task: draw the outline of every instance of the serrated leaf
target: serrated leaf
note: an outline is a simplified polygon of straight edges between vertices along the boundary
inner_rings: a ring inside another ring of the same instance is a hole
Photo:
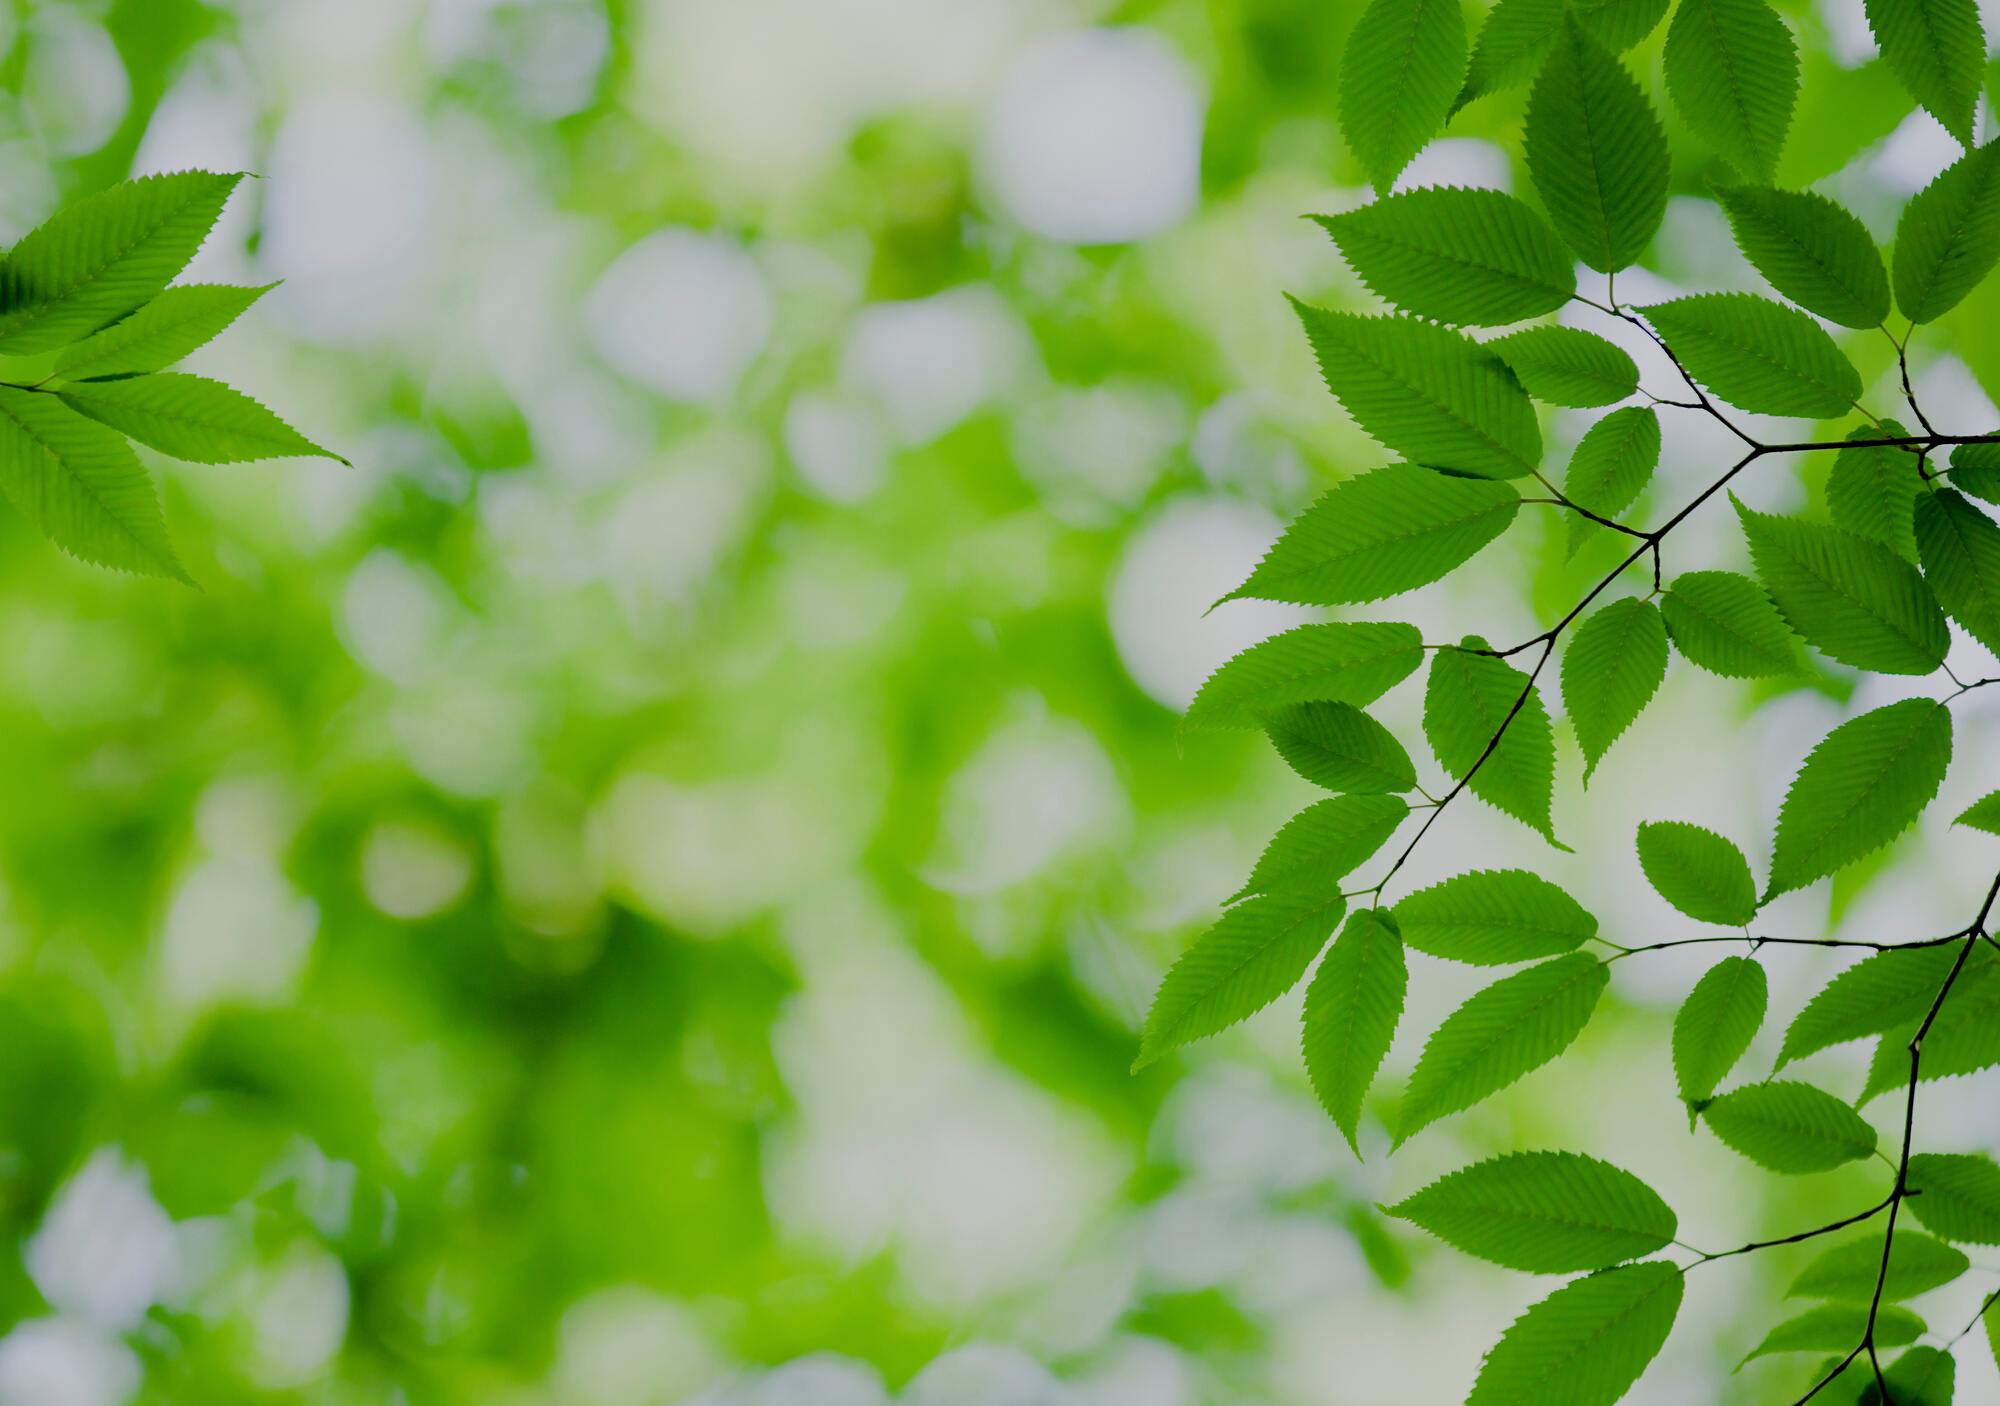
[[[1383,922],[1378,910],[1356,910],[1322,961],[1305,998],[1302,1043],[1304,1062],[1316,1094],[1358,1157],[1356,1130],[1364,1097],[1391,1044],[1404,1004],[1408,976],[1401,943],[1391,921]]]
[[[1552,404],[1575,408],[1588,408],[1612,404],[1637,392],[1638,368],[1623,349],[1596,334],[1573,328],[1552,325],[1529,328],[1483,344],[1507,363],[1533,398]]]
[[[1921,494],[1914,502],[1915,539],[1926,582],[1945,611],[1988,649],[2000,654],[2000,527],[1952,488]]]
[[[1651,407],[1628,407],[1610,412],[1589,428],[1573,453],[1566,472],[1563,497],[1599,518],[1614,519],[1639,496],[1653,476],[1660,456],[1661,436],[1657,414]],[[1579,514],[1572,514],[1567,525],[1567,555],[1572,559],[1584,543],[1603,530],[1602,525]]]
[[[1681,1099],[1692,1106],[1706,1100],[1746,1051],[1764,1019],[1768,1000],[1768,980],[1760,964],[1747,957],[1726,957],[1704,975],[1677,1012],[1672,1037],[1673,1060]]]
[[[1266,848],[1244,888],[1228,902],[1256,893],[1312,896],[1337,891],[1339,880],[1363,863],[1380,848],[1408,814],[1408,806],[1400,797],[1385,795],[1348,795],[1329,798],[1303,810],[1281,829]]]
[[[1529,82],[1561,34],[1565,7],[1561,0],[1499,0],[1488,13],[1474,45],[1465,85],[1453,110],[1486,94]],[[1650,34],[1667,12],[1669,0],[1588,0],[1568,6],[1584,29],[1614,54],[1628,49]]]
[[[1744,1363],[1771,1353],[1793,1351],[1847,1351],[1863,1340],[1867,1333],[1870,1313],[1867,1304],[1826,1303],[1775,1327],[1754,1350],[1743,1359]],[[1874,1321],[1874,1343],[1883,1349],[1913,1342],[1926,1330],[1923,1321],[1907,1309],[1885,1303],[1876,1313]]]
[[[1737,678],[1797,675],[1807,672],[1797,639],[1761,585],[1739,574],[1721,571],[1701,571],[1681,574],[1662,597],[1659,605],[1673,645],[1691,662],[1712,673]]]
[[[1230,909],[1181,956],[1164,978],[1147,1018],[1134,1070],[1153,1062],[1168,1050],[1218,1032],[1250,1016],[1295,986],[1340,922],[1345,910],[1345,901],[1338,894],[1306,896],[1276,895],[1256,898]]]
[[[121,380],[69,382],[58,394],[69,407],[159,451],[193,463],[220,464],[279,457],[316,456],[340,459],[302,436],[257,401],[216,381],[181,373],[158,373]]]
[[[1888,547],[1909,562],[1918,561],[1913,521],[1917,498],[1923,485],[1916,454],[1897,446],[1847,446],[1838,452],[1826,486],[1827,504],[1835,526]],[[1904,436],[1907,432],[1896,421],[1886,419],[1881,426],[1858,426],[1846,435],[1850,441]]]
[[[1342,59],[1340,85],[1340,128],[1379,194],[1386,192],[1406,165],[1442,125],[1461,86],[1467,62],[1467,35],[1460,0],[1373,0],[1352,30]]]
[[[1530,174],[1558,233],[1584,263],[1600,272],[1613,273],[1638,259],[1659,227],[1666,208],[1670,166],[1665,132],[1641,89],[1616,58],[1568,16],[1531,91],[1523,146]]]
[[[1346,260],[1372,292],[1406,311],[1447,323],[1478,326],[1504,325],[1549,313],[1567,302],[1575,289],[1574,269],[1564,246],[1542,218],[1514,196],[1487,189],[1421,188],[1385,197],[1336,217],[1313,216],[1334,238]]]
[[[1687,125],[1737,170],[1765,183],[1773,179],[1799,90],[1799,65],[1796,45],[1787,26],[1764,0],[1680,0],[1666,39],[1662,60],[1666,85]]]
[[[0,355],[23,356],[53,350],[95,331],[137,309],[161,292],[195,254],[241,176],[189,171],[129,181],[72,203],[21,239],[0,265]]]
[[[1950,459],[1950,476],[1954,485],[1964,493],[1989,503],[2000,504],[2000,443],[1983,442],[1958,446],[1953,449]]]
[[[1830,419],[1848,412],[1863,391],[1859,373],[1822,327],[1804,312],[1749,293],[1712,293],[1686,297],[1640,309],[1693,377],[1723,401],[1749,412]]]
[[[1223,599],[1247,598],[1326,605],[1369,601],[1399,594],[1445,577],[1500,535],[1519,513],[1520,496],[1509,484],[1453,477],[1412,465],[1391,465],[1340,482],[1299,515],[1242,586]]]
[[[1650,1186],[1631,1173],[1597,1159],[1568,1152],[1548,1151],[1513,1154],[1484,1161],[1447,1175],[1386,1212],[1416,1224],[1463,1251],[1513,1269],[1536,1273],[1560,1273],[1598,1269],[1651,1254],[1671,1242],[1678,1228],[1675,1214]]]
[[[1956,161],[1907,203],[1898,221],[1892,260],[1893,283],[1897,307],[1915,324],[1931,323],[1957,305],[1990,272],[2000,255],[2000,143],[1987,143]]]
[[[54,362],[54,375],[66,381],[157,372],[179,361],[223,331],[275,284],[252,288],[221,285],[190,285],[169,288],[134,312],[92,336],[63,349]]]
[[[1787,1292],[1787,1297],[1805,1297],[1867,1303],[1874,1299],[1883,1261],[1883,1238],[1879,1234],[1835,1247],[1821,1254],[1800,1272]],[[1956,1279],[1971,1266],[1964,1253],[1925,1234],[1905,1229],[1897,1232],[1890,1253],[1886,1277],[1882,1279],[1883,1298],[1892,1301],[1914,1297]]]
[[[1878,326],[1888,317],[1891,307],[1888,274],[1871,234],[1853,213],[1816,192],[1741,186],[1717,188],[1715,194],[1727,213],[1736,242],[1745,256],[1776,290],[1805,309],[1842,326],[1861,328]]]
[[[1407,753],[1385,726],[1347,703],[1318,701],[1292,705],[1273,711],[1266,726],[1275,749],[1302,778],[1330,790],[1367,794],[1407,791],[1416,787],[1416,773]]]
[[[1884,1369],[1882,1385],[1887,1389],[1890,1406],[1951,1406],[1955,1384],[1955,1361],[1948,1351],[1922,1345],[1913,1347]],[[1882,1392],[1874,1381],[1864,1377],[1864,1385],[1856,1406],[1882,1406]]]
[[[1864,10],[1886,63],[1907,90],[1962,144],[1969,148],[1973,143],[1975,105],[1981,86],[1986,44],[1975,0],[1864,0]]]
[[[1734,843],[1711,831],[1684,821],[1643,822],[1637,830],[1637,849],[1643,871],[1654,889],[1680,912],[1700,921],[1738,927],[1748,924],[1757,912],[1756,890],[1746,858]]]
[[[1928,1230],[1942,1239],[1959,1243],[2000,1245],[2000,1167],[1985,1155],[1918,1153],[1909,1158],[1907,1185],[1915,1193],[1904,1203],[1912,1215]]]
[[[1955,961],[1955,953],[1945,946],[1882,951],[1839,973],[1810,1000],[1788,1028],[1776,1064],[1777,1069],[1820,1050],[1887,1030],[1926,1013]]]
[[[18,509],[64,550],[85,561],[130,572],[188,581],[172,549],[154,487],[132,449],[120,436],[70,411],[51,395],[0,386],[0,485]]]
[[[1518,1317],[1485,1359],[1466,1406],[1609,1406],[1625,1394],[1666,1342],[1677,1314],[1686,1281],[1673,1264],[1656,1261],[1620,1267],[1580,1279],[1562,1288]]]
[[[1878,1139],[1874,1129],[1850,1107],[1817,1087],[1797,1081],[1774,1081],[1746,1086],[1718,1098],[1704,1107],[1701,1115],[1724,1144],[1769,1171],[1791,1175],[1826,1171],[1872,1154]]]
[[[1982,798],[1956,817],[1954,824],[1964,825],[1995,834],[2000,834],[2000,791],[1995,791]]]
[[[1425,690],[1424,731],[1439,762],[1455,780],[1463,780],[1474,795],[1531,826],[1554,843],[1551,820],[1554,762],[1553,734],[1545,709],[1528,676],[1490,655],[1474,652],[1489,647],[1478,636],[1467,636],[1459,648],[1442,647],[1433,659]]]
[[[1533,473],[1543,453],[1540,432],[1531,400],[1503,361],[1476,342],[1450,329],[1407,316],[1365,316],[1319,309],[1293,299],[1327,385],[1364,431],[1415,464],[1488,479],[1511,479]]]
[[[1880,544],[1833,527],[1749,510],[1733,497],[1760,578],[1785,618],[1807,641],[1840,662],[1879,672],[1924,675],[1941,666],[1950,643],[1949,628],[1933,594],[1915,568]]]
[[[1923,1041],[1918,1077],[1923,1082],[1973,1073],[2000,1064],[2000,970],[1987,949],[1964,968]],[[1907,1063],[1899,1070],[1898,1085],[1907,1080]]]
[[[1987,946],[1977,946],[1969,955],[1925,1035],[1916,1075],[1921,1082],[1968,1074],[2000,1064],[2000,963]],[[1870,1066],[1866,1087],[1855,1105],[1861,1108],[1879,1094],[1908,1086],[1911,1073],[1910,1043],[1929,1012],[1931,1000],[1907,1003],[1897,1013],[1903,1019],[1884,1030]],[[1949,968],[1949,962],[1942,962],[1927,994],[1932,999]],[[1955,949],[1939,946],[1941,957],[1954,957]]]
[[[1209,678],[1190,705],[1181,725],[1184,730],[1261,728],[1263,714],[1288,704],[1324,700],[1366,707],[1415,670],[1422,660],[1421,634],[1414,626],[1396,623],[1335,623],[1301,626],[1267,639],[1229,660]]]
[[[1564,656],[1561,675],[1565,707],[1586,762],[1584,784],[1613,742],[1630,726],[1654,695],[1665,675],[1668,658],[1667,636],[1658,610],[1645,600],[1629,597],[1600,609],[1583,623]]]
[[[1814,881],[1890,842],[1913,822],[1938,791],[1951,757],[1952,727],[1949,710],[1943,704],[1919,697],[1886,706],[1842,723],[1812,751],[1781,808],[1765,901]]]
[[[1572,953],[1525,969],[1494,983],[1464,1002],[1431,1036],[1410,1079],[1399,1114],[1395,1140],[1397,1146],[1439,1118],[1475,1104],[1556,1057],[1573,1042],[1587,1024],[1609,977],[1604,963],[1586,953]]]
[[[1432,956],[1476,965],[1503,965],[1571,952],[1598,933],[1598,921],[1560,887],[1524,869],[1465,873],[1407,896],[1393,910],[1407,945]]]

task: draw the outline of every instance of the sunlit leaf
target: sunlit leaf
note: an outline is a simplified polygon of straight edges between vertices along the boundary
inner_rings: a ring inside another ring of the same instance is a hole
[[[1480,652],[1488,646],[1476,636],[1467,636],[1460,648],[1441,648],[1432,661],[1425,694],[1424,731],[1439,762],[1454,779],[1464,780],[1472,794],[1533,827],[1554,843],[1551,817],[1554,765],[1553,734],[1547,713],[1527,675],[1496,658]]]
[[[1358,1156],[1356,1133],[1362,1102],[1393,1038],[1404,1003],[1407,975],[1402,946],[1392,918],[1386,920],[1379,909],[1356,910],[1325,956],[1305,996],[1302,1047],[1307,1072],[1322,1104]]]
[[[1673,1033],[1673,1060],[1681,1099],[1692,1106],[1707,1100],[1748,1048],[1767,1013],[1768,981],[1761,965],[1748,957],[1727,957],[1706,972],[1677,1013]]]
[[[1613,742],[1628,728],[1653,697],[1665,675],[1668,659],[1667,635],[1658,609],[1646,601],[1630,596],[1598,610],[1582,624],[1564,656],[1561,675],[1565,707],[1585,759],[1584,783]]]
[[[1749,1085],[1717,1098],[1702,1110],[1701,1116],[1724,1143],[1766,1170],[1791,1175],[1826,1171],[1872,1154],[1878,1141],[1874,1129],[1844,1103],[1812,1085],[1790,1080]]]
[[[1805,885],[1887,844],[1911,825],[1936,794],[1951,758],[1952,720],[1947,706],[1920,697],[1889,705],[1844,722],[1815,748],[1791,786],[1780,812],[1766,899]]]
[[[1431,956],[1478,965],[1497,965],[1533,960],[1572,951],[1597,934],[1599,922],[1560,887],[1524,869],[1468,872],[1407,896],[1393,908],[1406,944]]]
[[[1391,195],[1338,216],[1315,218],[1331,233],[1343,255],[1372,292],[1406,311],[1448,323],[1481,326],[1505,325],[1550,312],[1566,303],[1576,287],[1573,266],[1562,244],[1543,219],[1515,197],[1493,190],[1429,187]]]
[[[1442,125],[1461,86],[1467,62],[1467,35],[1460,0],[1372,0],[1352,31],[1342,57],[1340,87],[1340,126],[1377,191],[1386,192],[1406,164]]]
[[[1573,1042],[1587,1024],[1609,978],[1604,964],[1588,954],[1570,953],[1500,979],[1463,1003],[1431,1036],[1410,1079],[1399,1114],[1394,1142],[1399,1145],[1439,1118],[1475,1104],[1556,1057]]]
[[[1764,0],[1680,0],[1668,33],[1662,60],[1667,87],[1687,125],[1741,172],[1755,180],[1770,181],[1774,175],[1800,87],[1797,48],[1785,23]]]
[[[1293,300],[1328,386],[1364,431],[1413,463],[1483,478],[1512,479],[1535,471],[1543,445],[1531,400],[1503,361],[1464,334],[1408,316],[1371,317],[1325,310]]]
[[[1391,1214],[1411,1221],[1461,1250],[1513,1269],[1545,1274],[1592,1270],[1651,1254],[1672,1241],[1678,1226],[1676,1215],[1650,1186],[1629,1172],[1590,1157],[1567,1152],[1527,1152],[1491,1159],[1453,1172],[1388,1210]]]
[[[1572,1282],[1520,1316],[1486,1357],[1466,1406],[1609,1406],[1622,1397],[1663,1346],[1677,1316],[1685,1281],[1677,1266],[1650,1262],[1613,1269]]]
[[[1726,210],[1738,247],[1778,292],[1809,311],[1846,327],[1876,327],[1890,315],[1889,277],[1872,235],[1854,214],[1817,192],[1741,186],[1719,188],[1715,194]]]
[[[1644,874],[1657,892],[1682,913],[1701,921],[1733,926],[1749,924],[1757,910],[1756,890],[1746,858],[1730,840],[1686,821],[1644,822],[1637,830],[1637,848]]]

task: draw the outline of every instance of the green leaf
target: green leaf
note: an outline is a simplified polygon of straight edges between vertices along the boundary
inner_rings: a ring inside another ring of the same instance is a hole
[[[1984,442],[1957,446],[1950,455],[1950,472],[1952,481],[1962,492],[1989,503],[2000,504],[2000,443]]]
[[[1328,386],[1365,432],[1414,463],[1476,477],[1507,480],[1532,473],[1542,457],[1542,441],[1531,400],[1503,361],[1462,333],[1408,316],[1357,316],[1318,308],[1293,300]]]
[[[1660,456],[1661,436],[1657,414],[1651,407],[1628,407],[1610,412],[1590,427],[1576,447],[1568,466],[1562,495],[1598,518],[1614,519],[1638,497],[1652,477]],[[1572,558],[1585,542],[1604,529],[1599,523],[1575,513],[1567,525],[1567,555]]]
[[[1654,1253],[1672,1241],[1678,1227],[1675,1214],[1650,1186],[1630,1173],[1598,1159],[1567,1152],[1548,1151],[1511,1154],[1478,1163],[1443,1177],[1386,1212],[1416,1224],[1463,1251],[1513,1269],[1536,1273],[1559,1273],[1598,1269]]]
[[[1295,986],[1340,922],[1346,905],[1338,894],[1306,896],[1276,895],[1256,898],[1230,909],[1181,956],[1165,977],[1145,1023],[1135,1070],[1153,1062],[1168,1050],[1218,1032],[1250,1016]]]
[[[1574,1041],[1586,1025],[1609,978],[1606,966],[1590,954],[1572,953],[1525,969],[1495,982],[1466,1001],[1431,1036],[1410,1079],[1400,1111],[1394,1142],[1398,1146],[1439,1118],[1475,1104],[1556,1057]]]
[[[1786,1295],[1866,1303],[1873,1301],[1883,1261],[1883,1237],[1875,1235],[1826,1250],[1799,1273]],[[1914,1297],[1958,1278],[1971,1266],[1964,1253],[1925,1234],[1905,1229],[1896,1233],[1883,1286],[1883,1298],[1892,1301]]]
[[[1715,195],[1726,210],[1736,242],[1747,259],[1780,293],[1807,310],[1845,327],[1862,328],[1878,326],[1889,316],[1891,306],[1888,274],[1873,238],[1855,215],[1816,192],[1740,186],[1716,188]]]
[[[58,393],[67,406],[157,450],[189,462],[217,464],[290,456],[339,457],[307,440],[259,402],[216,381],[179,373],[159,373],[118,380],[71,382]]]
[[[1384,921],[1380,910],[1356,910],[1326,955],[1306,993],[1302,1045],[1306,1070],[1322,1103],[1358,1157],[1356,1130],[1364,1097],[1392,1041],[1404,1004],[1408,976],[1402,945],[1391,921]]]
[[[1975,0],[1864,0],[1864,10],[1888,66],[1909,92],[1967,149],[1973,145],[1975,105],[1981,86],[1986,44]]]
[[[2000,834],[2000,791],[1994,791],[1970,806],[1955,819],[1954,824],[1964,825],[1995,834]]]
[[[1212,675],[1191,703],[1181,725],[1184,730],[1261,728],[1263,713],[1289,704],[1325,700],[1365,707],[1413,672],[1422,661],[1421,635],[1414,626],[1396,623],[1334,623],[1302,626],[1263,641],[1231,659]]]
[[[1337,890],[1340,879],[1371,857],[1408,815],[1408,805],[1399,797],[1383,795],[1349,795],[1329,798],[1305,809],[1286,824],[1268,845],[1245,886],[1230,902],[1256,893],[1313,896]]]
[[[1922,1082],[1973,1073],[2000,1064],[2000,965],[1993,962],[1988,948],[1966,964],[1925,1037],[1918,1070]],[[1907,1059],[1899,1060],[1896,1085],[1907,1082]]]
[[[1408,791],[1416,786],[1416,776],[1409,756],[1392,734],[1376,720],[1347,703],[1318,701],[1291,705],[1273,712],[1266,725],[1272,742],[1282,757],[1303,778],[1329,790],[1369,794]]]
[[[128,444],[117,435],[67,409],[54,396],[0,386],[0,485],[18,509],[64,550],[85,561],[139,574],[189,581],[173,553],[153,484]]]
[[[1696,666],[1723,676],[1738,678],[1797,675],[1807,672],[1797,639],[1761,586],[1740,574],[1721,571],[1700,571],[1681,574],[1662,597],[1659,605],[1673,645]]]
[[[1913,1347],[1883,1370],[1883,1384],[1887,1389],[1890,1406],[1951,1406],[1955,1385],[1955,1361],[1948,1351],[1922,1345]],[[1856,1406],[1882,1406],[1882,1393],[1874,1382],[1864,1377],[1864,1386]]]
[[[1372,0],[1352,31],[1342,59],[1340,83],[1340,127],[1379,194],[1387,191],[1404,167],[1442,125],[1461,86],[1467,62],[1467,35],[1460,0]]]
[[[1371,291],[1408,312],[1443,322],[1479,326],[1505,325],[1549,313],[1567,302],[1575,289],[1574,268],[1563,245],[1541,217],[1514,196],[1486,189],[1422,188],[1388,196],[1337,217],[1313,216],[1333,236],[1344,257]]]
[[[1986,1304],[1981,1315],[1990,1350],[1996,1360],[1996,1365],[2000,1365],[2000,1297]]]
[[[1638,259],[1659,227],[1666,208],[1670,165],[1665,132],[1641,89],[1616,58],[1570,17],[1554,43],[1531,93],[1524,136],[1525,157],[1532,179],[1559,234],[1584,263],[1601,272],[1612,273]]]
[[[64,349],[54,361],[54,374],[66,380],[155,372],[174,364],[219,334],[275,284],[257,288],[211,285],[192,285],[169,288],[142,307],[100,332]]]
[[[1724,1144],[1764,1168],[1783,1175],[1826,1171],[1872,1154],[1878,1141],[1874,1129],[1847,1105],[1814,1086],[1791,1080],[1749,1085],[1715,1099],[1702,1110],[1702,1116]]]
[[[1896,446],[1844,447],[1838,452],[1826,486],[1828,506],[1835,526],[1888,547],[1909,562],[1918,560],[1913,518],[1922,481],[1917,454]],[[1870,425],[1858,426],[1845,437],[1851,441],[1904,436],[1907,432],[1894,420],[1886,420],[1880,428]]]
[[[1609,1406],[1625,1394],[1666,1342],[1677,1313],[1686,1281],[1673,1264],[1655,1261],[1616,1268],[1572,1282],[1518,1317],[1485,1359],[1466,1406]]]
[[[0,355],[23,356],[53,350],[87,335],[136,310],[161,292],[195,254],[241,176],[192,171],[133,180],[74,202],[21,240],[0,265]]]
[[[1638,382],[1637,366],[1623,349],[1595,334],[1575,328],[1549,325],[1529,328],[1483,344],[1509,365],[1532,397],[1553,404],[1575,408],[1588,408],[1611,404],[1635,394]]]
[[[1940,1238],[1958,1243],[2000,1245],[2000,1167],[1985,1155],[1918,1153],[1909,1158],[1907,1185],[1914,1194],[1904,1204],[1921,1225]]]
[[[1922,675],[1941,666],[1951,641],[1944,614],[1916,569],[1885,546],[1837,528],[1749,510],[1733,497],[1760,578],[1791,625],[1813,645],[1840,662],[1879,672]]]
[[[1561,0],[1499,0],[1488,13],[1474,46],[1465,84],[1453,110],[1486,94],[1525,83],[1533,78],[1562,31],[1565,7]],[[1667,12],[1669,0],[1586,0],[1568,7],[1587,32],[1613,53],[1627,50],[1651,33]]]
[[[1866,1304],[1826,1303],[1775,1327],[1742,1362],[1776,1352],[1836,1350],[1846,1352],[1862,1341],[1868,1330],[1869,1309]],[[1923,1321],[1910,1311],[1894,1305],[1883,1305],[1874,1316],[1874,1341],[1878,1347],[1887,1348],[1911,1343],[1926,1330]]]
[[[1775,1067],[1779,1069],[1794,1061],[1831,1046],[1882,1032],[1926,1013],[1954,963],[1956,954],[1946,946],[1884,950],[1840,972],[1810,1000],[1788,1028]]]
[[[1664,46],[1663,65],[1667,87],[1688,126],[1737,170],[1766,183],[1774,177],[1799,90],[1799,58],[1790,30],[1764,0],[1680,0]]]
[[[1562,889],[1527,870],[1469,872],[1409,895],[1393,908],[1407,945],[1434,957],[1477,965],[1502,965],[1568,953],[1597,935],[1598,921]]]
[[[1561,677],[1565,707],[1586,760],[1584,784],[1610,746],[1630,725],[1653,697],[1665,675],[1668,658],[1667,635],[1658,610],[1647,601],[1629,597],[1602,608],[1583,623],[1564,656]]]
[[[1472,794],[1538,830],[1554,844],[1550,813],[1554,766],[1553,732],[1545,709],[1528,676],[1490,655],[1474,652],[1489,647],[1478,636],[1467,636],[1459,648],[1442,647],[1433,659],[1425,694],[1424,731],[1439,762],[1454,779],[1465,781]]]
[[[1949,488],[1922,494],[1915,502],[1915,538],[1925,578],[1945,612],[1988,649],[2000,654],[2000,528],[1956,491]]]
[[[1961,157],[1907,203],[1898,221],[1892,263],[1896,306],[1915,324],[1931,323],[1953,308],[1990,272],[2000,255],[2000,143],[1989,143]]]
[[[1692,1106],[1706,1101],[1748,1048],[1765,1016],[1768,999],[1768,981],[1761,965],[1748,957],[1723,958],[1702,977],[1676,1015],[1672,1040],[1673,1060],[1681,1099]]]
[[[1951,758],[1952,724],[1947,706],[1920,697],[1885,706],[1842,723],[1812,751],[1781,807],[1766,898],[1804,886],[1889,843],[1909,826],[1935,795]]]
[[[1864,389],[1858,372],[1825,330],[1806,313],[1749,293],[1713,293],[1686,297],[1640,309],[1693,377],[1722,400],[1748,412],[1831,419],[1849,411]]]
[[[1406,592],[1446,576],[1499,536],[1519,513],[1520,496],[1509,484],[1454,477],[1399,463],[1339,482],[1300,515],[1264,558],[1243,586],[1223,599],[1248,598],[1325,605],[1370,601]]]
[[[1747,861],[1738,846],[1716,833],[1688,822],[1643,822],[1637,830],[1637,848],[1643,871],[1656,891],[1683,914],[1700,921],[1730,926],[1747,926],[1757,911],[1756,891]]]

